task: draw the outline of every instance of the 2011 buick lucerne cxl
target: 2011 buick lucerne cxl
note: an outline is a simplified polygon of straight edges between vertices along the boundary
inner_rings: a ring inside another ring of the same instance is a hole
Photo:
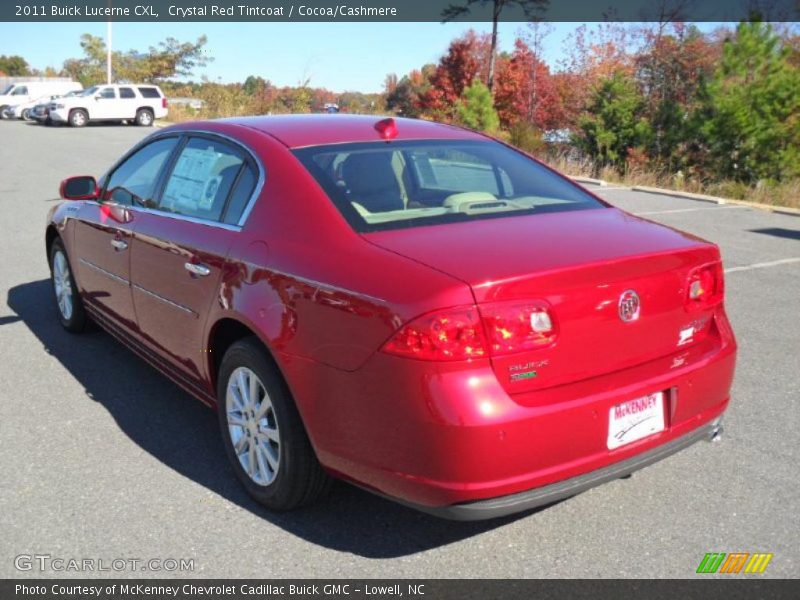
[[[475,132],[429,122],[361,116],[316,115],[244,118],[176,125],[145,138],[102,177],[76,176],[61,183],[62,202],[48,216],[46,243],[59,318],[67,331],[80,332],[91,319],[208,406],[217,408],[225,448],[235,473],[253,497],[272,509],[286,510],[315,501],[336,477],[433,514],[464,520],[495,517],[547,504],[632,472],[700,440],[718,437],[734,371],[736,343],[723,306],[723,270],[716,245],[621,211],[518,150]]]

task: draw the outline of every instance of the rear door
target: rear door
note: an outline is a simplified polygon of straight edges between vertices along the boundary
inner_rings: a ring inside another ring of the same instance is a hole
[[[219,286],[228,251],[239,228],[239,219],[255,187],[257,168],[251,157],[241,148],[217,137],[192,134],[185,139],[163,182],[157,209],[140,211],[133,241],[131,278],[133,297],[141,333],[149,344],[189,377],[198,378],[203,375],[202,358],[205,354],[203,335],[206,317],[212,302],[219,301]]]
[[[127,327],[134,329],[136,325],[130,288],[130,249],[133,231],[139,221],[133,207],[151,202],[160,176],[177,142],[177,138],[169,138],[152,142],[139,149],[124,160],[107,176],[100,202],[91,201],[83,202],[75,222],[74,243],[78,259],[75,267],[80,286],[88,303],[108,317]]]

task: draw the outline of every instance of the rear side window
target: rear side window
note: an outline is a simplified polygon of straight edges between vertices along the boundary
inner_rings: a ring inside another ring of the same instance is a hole
[[[237,225],[254,191],[257,180],[256,172],[251,165],[245,164],[232,192],[225,212],[223,221],[228,224]]]
[[[166,211],[192,217],[215,221],[220,220],[227,204],[227,200],[245,162],[244,157],[240,151],[224,143],[211,139],[195,137],[190,139],[179,154],[165,187],[159,208]]]
[[[179,138],[172,137],[158,140],[147,145],[137,151],[116,168],[108,180],[103,197],[104,200],[127,206],[136,205],[151,207],[155,206],[153,199],[159,175],[176,145]]]
[[[161,96],[158,89],[154,87],[139,87],[138,89],[143,98],[160,98]]]
[[[572,183],[530,158],[502,144],[493,141],[424,140],[341,144],[298,149],[294,153],[327,193],[331,200],[356,231],[362,232],[483,219],[604,207],[601,203]]]
[[[131,99],[136,97],[134,92],[132,88],[122,87],[124,88],[119,88],[120,96],[120,98],[125,99]]]

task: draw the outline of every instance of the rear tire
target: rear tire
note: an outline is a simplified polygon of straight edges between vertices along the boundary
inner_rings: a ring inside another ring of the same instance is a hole
[[[74,127],[83,127],[88,123],[89,119],[88,113],[82,109],[75,109],[70,112],[69,117],[69,124]]]
[[[149,109],[139,109],[136,114],[135,121],[136,126],[152,126],[154,121],[154,116],[153,112]]]
[[[50,251],[51,282],[54,294],[58,317],[63,327],[73,333],[80,333],[86,328],[87,317],[84,307],[76,286],[66,251],[60,239],[56,239],[52,244]]]
[[[30,119],[30,109],[24,109],[21,113],[21,119],[25,121],[29,121]]]
[[[315,502],[329,490],[332,481],[323,470],[317,459],[291,395],[279,372],[257,339],[250,337],[234,343],[225,354],[220,367],[217,386],[218,416],[225,450],[237,477],[255,500],[272,510],[281,511],[291,510]]]

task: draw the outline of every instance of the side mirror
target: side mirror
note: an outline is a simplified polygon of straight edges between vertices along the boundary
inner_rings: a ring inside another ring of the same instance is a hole
[[[60,185],[60,196],[66,200],[95,200],[99,198],[100,192],[95,178],[91,176],[75,176],[63,180]]]

